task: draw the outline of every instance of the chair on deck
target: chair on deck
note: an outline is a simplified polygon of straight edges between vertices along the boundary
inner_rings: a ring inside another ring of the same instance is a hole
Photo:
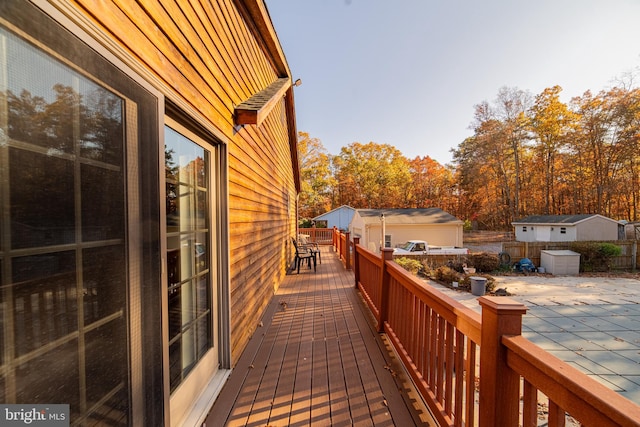
[[[297,268],[298,275],[300,271],[300,266],[302,262],[306,260],[311,269],[311,261],[313,261],[314,273],[316,270],[316,252],[308,248],[298,245],[296,239],[292,238],[292,240],[296,253],[295,252],[294,268]]]
[[[316,254],[319,263],[321,264],[321,253],[319,248],[319,244],[316,242],[309,242],[305,236],[299,234],[298,238],[298,242],[299,247],[307,249],[309,249]]]

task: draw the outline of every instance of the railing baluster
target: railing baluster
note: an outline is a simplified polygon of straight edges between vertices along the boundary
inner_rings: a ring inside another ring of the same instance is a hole
[[[423,367],[422,374],[426,382],[430,384],[430,365],[431,359],[430,355],[431,335],[431,324],[432,312],[431,308],[427,307],[425,313],[424,326],[423,353]]]
[[[413,356],[411,352],[411,345],[410,341],[411,337],[411,326],[412,318],[411,320],[412,308],[412,300],[410,292],[407,291],[406,288],[402,288],[403,300],[403,313],[406,313],[402,318],[402,327],[403,333],[402,338],[408,347],[409,354]]]
[[[549,427],[565,427],[565,411],[558,406],[555,402],[549,400],[548,405],[549,412],[548,415],[548,423]]]
[[[455,369],[454,376],[455,380],[454,397],[454,403],[453,414],[456,427],[461,427],[463,422],[462,413],[464,392],[464,375],[465,337],[463,333],[456,329],[455,336],[455,350],[454,354],[455,362]]]
[[[418,347],[417,364],[419,372],[424,375],[426,367],[426,351],[424,351],[426,347],[426,343],[428,320],[429,313],[427,305],[423,303],[420,305],[420,309],[419,332]]]
[[[523,392],[523,427],[537,427],[537,390],[532,384],[525,380],[524,379]]]
[[[452,408],[452,403],[454,360],[454,345],[453,341],[454,333],[454,327],[448,322],[446,322],[445,345],[446,352],[445,359],[445,411],[449,414],[451,414]]]
[[[471,426],[475,425],[476,387],[476,344],[467,338],[467,357],[465,363],[466,381],[465,392],[466,390],[465,397],[466,408],[465,415],[465,425]]]
[[[435,390],[436,376],[436,359],[437,337],[437,313],[433,309],[431,315],[429,338],[429,349],[428,353],[429,363],[429,385]]]
[[[437,377],[436,381],[437,397],[439,403],[443,404],[444,400],[443,386],[444,384],[444,375],[445,353],[445,319],[439,316],[438,321],[438,334],[437,357],[436,369],[437,369],[436,377]]]

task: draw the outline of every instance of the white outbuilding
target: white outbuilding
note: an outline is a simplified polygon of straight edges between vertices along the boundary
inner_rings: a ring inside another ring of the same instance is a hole
[[[623,226],[621,222],[596,214],[580,214],[576,215],[533,215],[514,222],[515,236],[516,241],[525,242],[553,242],[576,241],[610,241],[619,239],[620,231]]]

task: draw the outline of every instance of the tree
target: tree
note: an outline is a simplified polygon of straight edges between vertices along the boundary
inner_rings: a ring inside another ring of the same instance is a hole
[[[410,173],[412,177],[411,182],[411,207],[420,208],[425,208],[437,206],[441,207],[449,197],[449,191],[452,177],[450,171],[428,156],[417,157],[409,162]]]
[[[503,87],[499,91],[496,101],[496,116],[503,124],[505,136],[510,146],[513,159],[513,205],[510,210],[510,219],[518,218],[522,213],[521,200],[520,196],[521,188],[521,183],[522,165],[521,161],[524,145],[528,139],[527,128],[527,124],[528,120],[526,114],[532,104],[531,95],[527,92],[514,88]]]
[[[334,164],[339,194],[338,198],[341,204],[348,204],[355,208],[374,208],[405,207],[409,203],[406,189],[411,182],[408,161],[396,148],[390,145],[373,143],[363,144],[355,142],[342,148],[340,154],[334,157]]]
[[[529,94],[514,88],[501,88],[494,103],[490,104],[485,101],[475,106],[474,120],[471,126],[475,134],[460,145],[462,149],[454,152],[454,159],[457,163],[461,185],[470,199],[473,199],[476,210],[472,215],[476,216],[489,227],[506,228],[523,210],[520,197],[522,169],[522,152],[528,139],[526,129],[527,119],[525,114],[531,102]],[[472,192],[480,192],[472,197]]]
[[[330,157],[319,139],[315,138],[311,138],[309,134],[305,132],[298,132],[298,150],[300,165],[300,172],[302,184],[301,192],[299,200],[299,214],[303,217],[312,218],[330,210],[332,206],[331,201],[331,197],[335,182],[331,169]]]
[[[622,165],[617,188],[613,189],[613,193],[622,196],[619,201],[620,207],[619,216],[635,221],[640,220],[640,89],[624,88],[611,91],[615,93],[614,111],[615,121],[619,143],[620,156]]]
[[[556,195],[554,191],[556,159],[557,154],[566,146],[573,131],[576,127],[576,115],[569,110],[568,106],[560,101],[559,95],[563,88],[556,86],[545,89],[542,93],[536,96],[534,105],[531,109],[530,129],[536,137],[538,142],[537,149],[544,171],[544,214],[550,214],[555,213],[555,199]]]
[[[456,179],[458,186],[458,190],[457,195],[462,202],[456,215],[462,219],[468,219],[474,221],[478,220],[489,227],[489,223],[493,222],[489,213],[483,210],[490,208],[491,204],[488,200],[489,188],[490,183],[489,174],[485,173],[486,164],[482,160],[481,148],[482,142],[479,138],[473,136],[465,139],[453,152],[454,163],[456,166]]]

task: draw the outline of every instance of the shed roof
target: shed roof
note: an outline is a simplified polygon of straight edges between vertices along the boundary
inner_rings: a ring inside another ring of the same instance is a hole
[[[617,223],[618,221],[603,216],[598,214],[577,214],[573,215],[531,215],[511,223],[514,225],[527,224],[535,224],[542,225],[540,224],[550,225],[563,224],[574,225],[576,224],[594,217],[600,217]]]
[[[385,224],[462,224],[463,222],[454,216],[439,208],[425,208],[423,209],[357,209],[358,214],[362,217],[365,224],[379,223],[381,214],[384,214]]]

